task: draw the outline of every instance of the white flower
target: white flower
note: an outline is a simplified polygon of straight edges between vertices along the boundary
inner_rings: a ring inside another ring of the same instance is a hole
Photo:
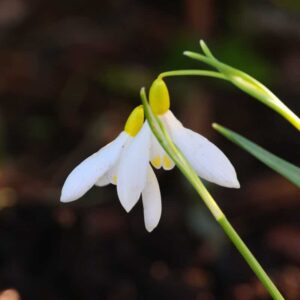
[[[150,90],[149,99],[151,107],[154,113],[158,115],[166,127],[169,134],[176,145],[182,152],[198,175],[208,181],[213,182],[219,185],[232,188],[238,188],[240,187],[235,170],[231,163],[222,151],[216,146],[201,135],[191,130],[184,127],[177,119],[169,109],[170,105],[169,93],[166,85],[162,79],[156,79],[153,83]]]
[[[144,218],[146,229],[150,232],[158,225],[162,211],[160,190],[157,179],[148,161],[157,169],[162,168],[169,171],[174,167],[174,163],[166,153],[150,130],[148,122],[144,122],[144,112],[141,105],[133,110],[126,123],[124,129],[115,140],[92,155],[79,164],[70,174],[67,178],[62,189],[61,202],[71,202],[81,197],[95,185],[104,186],[111,183],[117,185],[117,191],[120,202],[127,212],[131,210],[142,196],[144,212]],[[156,79],[150,90],[150,102],[153,112],[157,114],[165,125],[173,141],[186,157],[199,176],[209,181],[228,187],[238,188],[239,184],[234,168],[223,152],[201,135],[186,128],[178,121],[169,109],[170,104],[168,91],[166,85],[161,79]]]
[[[144,116],[143,109],[140,105],[132,112],[127,121],[124,130],[115,140],[92,155],[79,164],[70,174],[67,178],[62,189],[61,198],[61,202],[68,202],[76,200],[84,195],[90,189],[95,185],[102,186],[112,183],[117,185],[117,191],[120,202],[128,213],[138,201],[141,195],[144,209],[144,217],[146,229],[150,232],[158,225],[161,215],[161,196],[158,182],[149,162],[151,156],[152,148],[151,132],[147,122],[144,123]]]

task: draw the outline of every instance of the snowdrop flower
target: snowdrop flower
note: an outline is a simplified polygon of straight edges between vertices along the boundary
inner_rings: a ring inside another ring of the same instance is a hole
[[[153,140],[151,131],[147,122],[144,122],[144,111],[141,105],[132,111],[125,125],[124,129],[116,139],[80,163],[69,175],[66,180],[62,189],[61,198],[61,202],[70,202],[76,200],[84,195],[90,189],[94,186],[104,186],[111,183],[117,185],[117,191],[120,202],[128,213],[138,201],[141,195],[143,204],[145,225],[147,230],[150,232],[156,227],[160,219],[161,213],[161,197],[160,190],[157,179],[149,163],[152,151],[162,151],[158,146],[152,147]],[[166,160],[166,168],[170,168],[172,163]]]
[[[123,130],[116,139],[80,163],[68,176],[62,189],[61,202],[70,202],[78,199],[94,186],[105,186],[111,183],[117,185],[117,192],[120,202],[127,212],[133,208],[141,196],[144,210],[144,218],[146,229],[150,232],[158,225],[162,211],[160,190],[157,179],[148,161],[157,169],[162,168],[169,171],[174,167],[174,163],[161,146],[151,131],[148,122],[144,122],[144,108],[140,106],[133,110],[128,119]],[[156,79],[151,87],[149,96],[152,109],[162,120],[175,143],[184,154],[200,177],[223,186],[239,188],[239,184],[233,167],[223,152],[201,135],[186,128],[180,123],[169,109],[170,103],[168,90],[162,79]]]
[[[170,107],[170,102],[169,93],[166,84],[162,79],[158,78],[153,83],[150,89],[149,98],[150,105],[154,113],[160,117],[172,139],[177,146],[185,156],[198,175],[206,180],[225,187],[234,188],[238,188],[240,187],[235,170],[229,160],[221,150],[203,136],[189,129],[185,128],[169,109]]]

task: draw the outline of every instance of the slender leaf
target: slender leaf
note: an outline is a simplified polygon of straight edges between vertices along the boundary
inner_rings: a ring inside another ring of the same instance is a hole
[[[224,127],[218,124],[214,123],[213,128],[217,130],[221,134],[231,141],[245,150],[251,154],[256,158],[278,173],[280,174],[298,187],[300,187],[300,168],[294,165],[289,162],[284,160],[261,147],[247,139],[239,134]]]

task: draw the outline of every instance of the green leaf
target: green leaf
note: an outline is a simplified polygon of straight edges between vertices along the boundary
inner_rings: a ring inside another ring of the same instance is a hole
[[[251,154],[256,158],[281,175],[287,179],[298,187],[300,187],[300,168],[286,161],[266,150],[254,143],[242,136],[218,124],[214,123],[213,128],[228,139],[245,150]]]

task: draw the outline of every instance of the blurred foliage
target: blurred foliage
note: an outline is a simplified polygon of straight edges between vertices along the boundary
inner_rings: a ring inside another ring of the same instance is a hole
[[[253,46],[253,42],[251,38],[247,38],[240,36],[237,37],[229,36],[227,38],[223,37],[214,44],[210,49],[216,49],[215,53],[219,60],[230,65],[235,68],[242,70],[255,78],[260,81],[267,85],[273,83],[273,81],[277,79],[278,74],[276,74],[276,70],[268,60],[259,53]]]
[[[272,0],[272,2],[278,6],[280,8],[285,8],[291,10],[293,12],[300,12],[300,3],[298,1],[290,0]]]
[[[140,88],[146,84],[150,85],[151,81],[151,77],[146,70],[138,66],[128,65],[130,66],[114,66],[110,65],[108,69],[102,70],[97,76],[98,81],[113,92],[116,91],[122,91],[126,95],[130,96],[136,93]],[[134,99],[136,103],[139,99]]]

